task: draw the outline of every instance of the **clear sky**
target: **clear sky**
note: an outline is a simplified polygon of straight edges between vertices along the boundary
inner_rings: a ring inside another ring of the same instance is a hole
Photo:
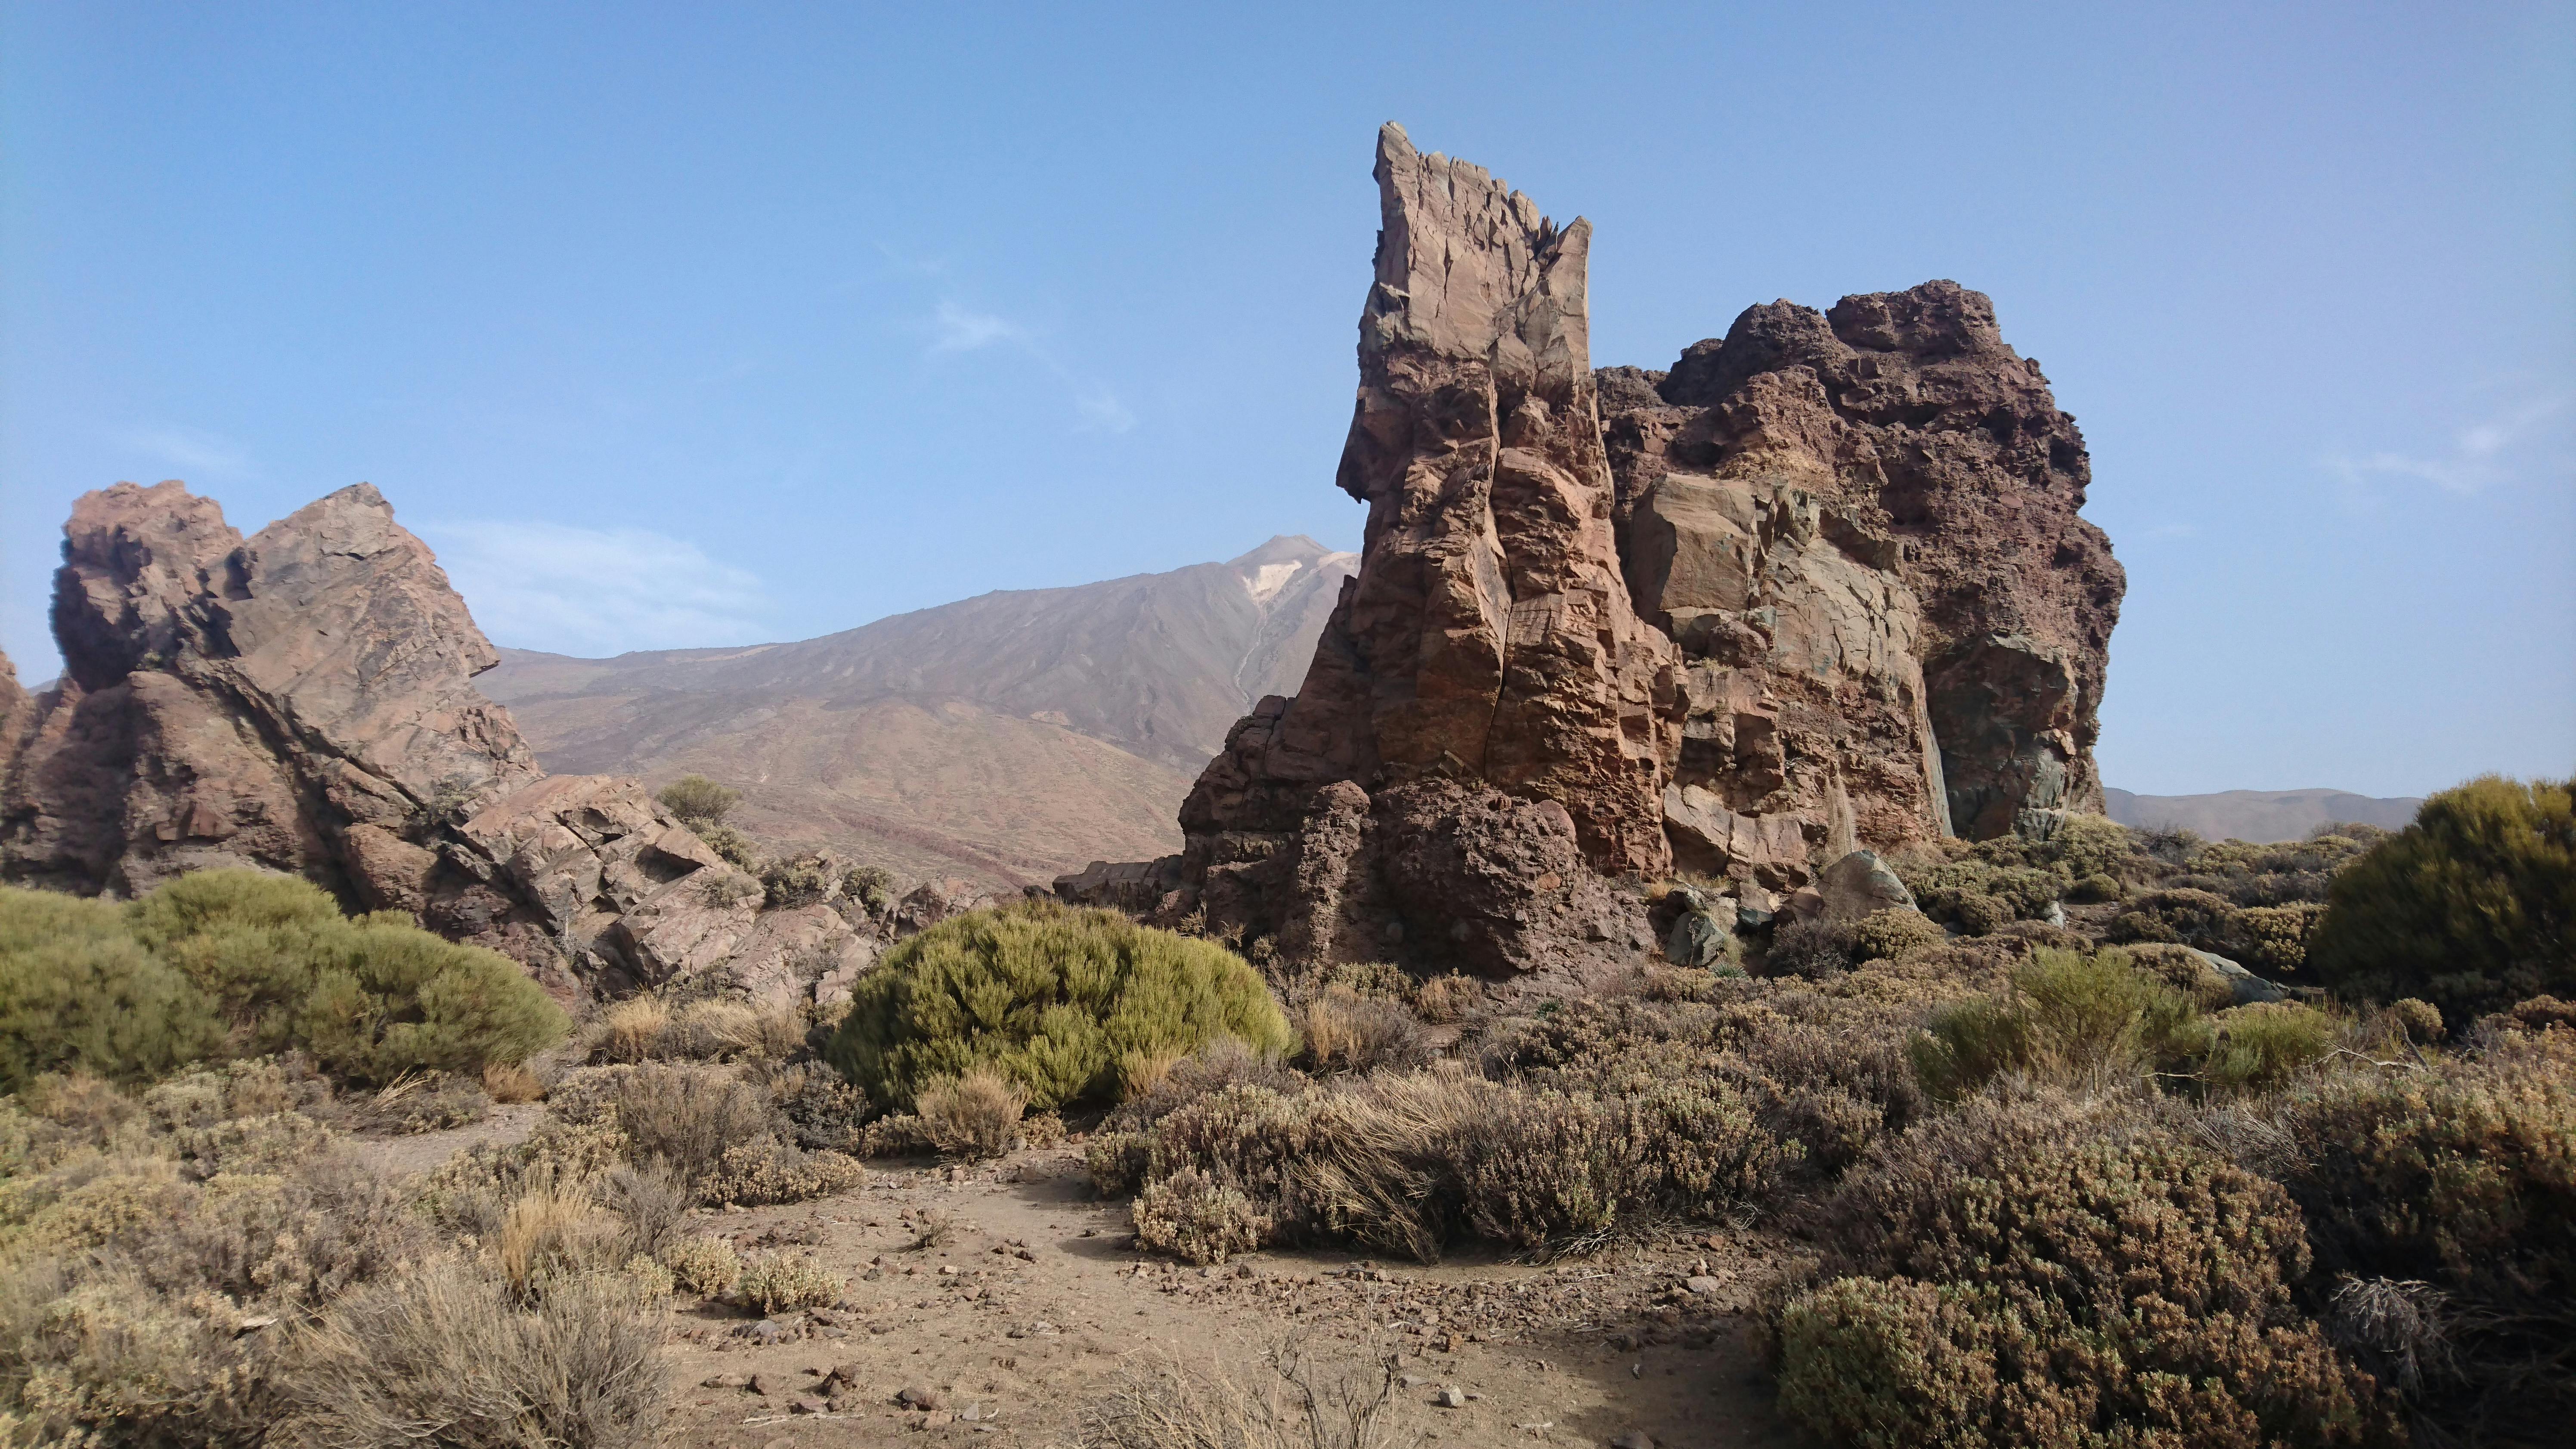
[[[1749,306],[1956,279],[1994,296],[2008,340],[2041,363],[2093,451],[2090,507],[2130,572],[2100,750],[2110,782],[2147,793],[2316,786],[2415,794],[2484,770],[2562,774],[2576,767],[2576,5],[1405,6],[147,5],[0,2],[0,639],[31,683],[57,668],[42,616],[61,520],[74,495],[119,479],[184,478],[248,531],[346,483],[374,481],[439,553],[499,642],[580,653],[808,636],[991,589],[1071,583],[1231,556],[1288,531],[1355,548],[1362,514],[1330,481],[1351,406],[1354,340],[1376,219],[1369,158],[1380,121],[1492,168],[1557,216],[1593,219],[1594,361],[1662,366]]]

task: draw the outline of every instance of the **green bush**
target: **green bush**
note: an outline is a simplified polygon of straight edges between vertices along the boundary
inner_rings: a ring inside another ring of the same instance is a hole
[[[570,1020],[515,963],[493,951],[451,943],[421,929],[402,912],[379,912],[344,920],[328,895],[301,879],[231,869],[192,874],[164,885],[132,906],[133,933],[210,997],[230,1027],[236,1049],[263,1054],[300,1047],[336,1076],[377,1084],[415,1070],[474,1072],[493,1062],[517,1062],[565,1036]]]
[[[123,912],[111,903],[0,886],[0,1093],[21,1091],[43,1073],[81,1071],[123,1082],[159,1077],[216,1049],[223,1037],[210,1003],[188,979],[149,952],[128,931]]]
[[[0,889],[0,1085],[16,1085],[38,1071],[77,1067],[122,1080],[151,1077],[203,1056],[304,1051],[336,1077],[379,1084],[411,1071],[475,1072],[492,1063],[516,1062],[564,1036],[569,1019],[516,964],[492,951],[445,942],[397,912],[343,918],[329,895],[297,877],[228,869],[184,875],[125,908],[39,892]]]
[[[2148,1065],[2195,1053],[2206,1037],[2190,1000],[2115,950],[2088,957],[2043,947],[2015,973],[2008,991],[1937,1007],[1912,1052],[1916,1071],[1926,1090],[1938,1100],[1955,1100],[2008,1073],[2056,1082],[2139,1075]]]
[[[701,775],[691,774],[677,779],[657,793],[656,799],[684,824],[699,830],[722,826],[726,817],[742,798],[740,792]]]
[[[2218,1013],[2211,1021],[2215,1036],[2201,1070],[2202,1080],[2210,1086],[2228,1089],[2272,1090],[2286,1085],[2296,1073],[2324,1058],[2337,1045],[2337,1024],[2323,1012],[2293,1001],[2249,1004]]]
[[[926,1083],[987,1065],[1026,1089],[1033,1111],[1115,1095],[1125,1067],[1168,1054],[1190,1052],[1228,1034],[1265,1053],[1285,1052],[1293,1042],[1285,1019],[1257,972],[1219,945],[1137,925],[1115,913],[1030,901],[954,917],[906,941],[858,983],[848,1015],[824,1053],[881,1107],[909,1106]]]
[[[2367,999],[2422,998],[2441,1008],[2453,1027],[2536,994],[2576,995],[2576,781],[2518,782],[2490,775],[2429,798],[2407,829],[2380,842],[2333,880],[2325,915],[2307,943],[2307,966],[2343,995]]]
[[[2401,1438],[2371,1379],[2341,1359],[2290,1296],[2310,1265],[2299,1212],[2279,1187],[2134,1117],[2120,1104],[2025,1095],[1976,1099],[1957,1113],[1877,1145],[1821,1213],[1827,1282],[1786,1302],[1770,1326],[1784,1413],[1835,1445],[2395,1445]]]

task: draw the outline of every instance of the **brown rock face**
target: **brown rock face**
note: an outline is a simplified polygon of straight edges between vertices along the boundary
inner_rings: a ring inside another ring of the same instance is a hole
[[[508,951],[562,994],[618,990],[728,963],[761,974],[748,956],[823,949],[805,938],[763,943],[759,884],[726,866],[629,778],[542,776],[506,710],[479,695],[469,681],[498,658],[435,562],[370,485],[343,489],[243,540],[213,503],[170,481],[148,489],[125,483],[81,498],[68,525],[53,614],[67,675],[58,687],[27,699],[10,671],[0,697],[0,878],[85,893],[137,894],[188,870],[247,866],[303,874],[360,908],[409,910],[439,932]]]
[[[1560,230],[1478,168],[1417,152],[1392,125],[1381,132],[1377,170],[1385,219],[1360,337],[1360,400],[1338,476],[1370,510],[1360,574],[1345,586],[1298,697],[1265,699],[1235,728],[1182,807],[1185,854],[1145,867],[1099,867],[1058,882],[1066,895],[1190,912],[1299,960],[1385,957],[1502,973],[1632,954],[1650,941],[1633,897],[1608,879],[1680,867],[1734,879],[1747,900],[1809,889],[1825,864],[1937,835],[2048,831],[2064,810],[2100,808],[2091,748],[2122,576],[2100,532],[2078,516],[2089,471],[2081,440],[2036,369],[2001,342],[1988,299],[1947,282],[1842,301],[1828,315],[1782,303],[1748,310],[1725,339],[1694,345],[1670,373],[1587,368],[1583,221]]]
[[[1380,131],[1376,169],[1384,221],[1360,329],[1360,394],[1338,481],[1369,508],[1360,572],[1344,588],[1297,697],[1265,700],[1237,726],[1184,805],[1183,895],[1197,897],[1213,922],[1277,938],[1291,955],[1384,953],[1387,945],[1485,970],[1524,970],[1598,943],[1643,935],[1643,921],[1603,893],[1599,873],[1658,872],[1670,861],[1660,818],[1676,678],[1671,643],[1636,616],[1620,567],[1588,351],[1585,221],[1561,229],[1477,166],[1418,153],[1398,126]]]
[[[2102,805],[2093,756],[2108,644],[2125,581],[2101,531],[2078,516],[2090,470],[2075,422],[2057,409],[2038,368],[2003,343],[1986,297],[1940,280],[1900,293],[1847,297],[1827,314],[1783,302],[1748,308],[1723,339],[1694,344],[1668,373],[1604,369],[1604,423],[1616,475],[1623,544],[1640,612],[1669,628],[1686,655],[1684,738],[1668,817],[1685,862],[1784,882],[1796,875],[1726,846],[1704,849],[1710,812],[1794,822],[1820,859],[1946,832],[1977,838],[2048,827],[2056,812]]]

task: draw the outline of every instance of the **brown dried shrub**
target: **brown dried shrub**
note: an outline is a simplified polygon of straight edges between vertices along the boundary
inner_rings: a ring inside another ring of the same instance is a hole
[[[2339,1357],[2290,1296],[2310,1265],[2299,1212],[2281,1188],[2159,1128],[2122,1099],[2077,1099],[2025,1091],[1975,1098],[1949,1114],[1877,1144],[1818,1215],[1823,1285],[1792,1298],[1770,1317],[1769,1350],[1779,1365],[1782,1410],[1834,1444],[1937,1442],[1965,1445],[2104,1442],[2101,1436],[2146,1433],[2148,1442],[2308,1445],[2398,1444],[2396,1421],[2370,1377]]]
[[[958,1077],[934,1079],[919,1091],[916,1110],[923,1139],[945,1156],[994,1157],[1007,1151],[1028,1103],[1027,1091],[991,1068],[977,1067]]]

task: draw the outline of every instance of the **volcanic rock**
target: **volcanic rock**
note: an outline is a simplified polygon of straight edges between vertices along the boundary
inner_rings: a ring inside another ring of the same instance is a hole
[[[1384,222],[1359,333],[1360,393],[1337,481],[1369,510],[1359,574],[1345,583],[1297,697],[1265,699],[1235,728],[1182,807],[1181,895],[1217,927],[1273,939],[1290,957],[1404,954],[1490,972],[1520,971],[1647,943],[1641,909],[1602,875],[1661,872],[1670,861],[1660,813],[1675,703],[1674,649],[1635,613],[1621,569],[1588,355],[1587,222],[1560,227],[1477,166],[1419,152],[1392,123],[1380,132],[1376,168]]]
[[[498,659],[431,555],[369,484],[340,490],[244,540],[212,502],[171,481],[147,489],[127,482],[80,498],[69,520],[52,615],[66,676],[37,697],[0,688],[0,878],[88,894],[135,895],[192,869],[254,867],[305,875],[354,908],[407,910],[443,934],[507,951],[559,993],[610,992],[723,965],[778,996],[803,987],[770,979],[822,963],[851,936],[762,918],[760,885],[728,867],[630,778],[543,776],[506,710],[477,694],[469,680]]]
[[[1628,570],[1641,613],[1670,629],[1686,657],[1684,739],[1675,777],[1739,816],[1794,821],[1819,859],[1836,859],[1862,841],[1884,848],[1939,834],[2045,833],[2063,811],[2102,808],[2093,756],[2108,644],[2125,581],[2100,531],[2079,516],[2090,469],[2074,420],[2056,408],[2039,368],[2002,342],[1990,300],[1951,281],[1933,281],[1904,292],[1846,297],[1826,314],[1783,301],[1747,309],[1723,339],[1693,344],[1667,373],[1604,368],[1600,388]],[[1667,808],[1686,862],[1746,877],[1777,871]]]

